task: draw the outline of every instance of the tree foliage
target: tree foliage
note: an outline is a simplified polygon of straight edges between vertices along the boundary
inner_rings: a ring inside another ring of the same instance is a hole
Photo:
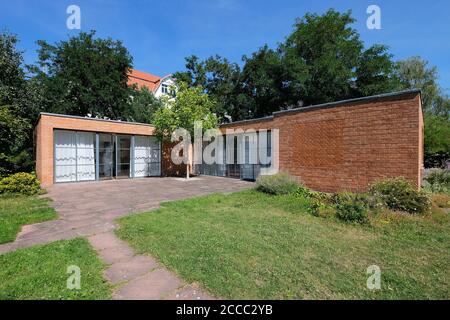
[[[32,129],[29,109],[33,102],[33,94],[25,79],[25,73],[22,67],[23,61],[22,53],[16,47],[18,40],[16,36],[6,32],[0,33],[0,176],[16,172],[22,170],[31,170],[33,165],[32,148]]]
[[[179,81],[177,95],[176,99],[169,97],[163,97],[163,102],[164,106],[155,112],[153,123],[155,127],[156,135],[162,140],[170,140],[172,132],[179,128],[184,128],[189,132],[192,139],[194,136],[194,123],[197,121],[202,121],[203,130],[217,127],[217,116],[211,112],[215,109],[215,101],[209,98],[200,86],[194,87],[190,87],[185,83]]]
[[[424,60],[418,56],[414,56],[404,60],[398,61],[397,76],[399,79],[402,87],[408,89],[420,89],[422,92],[422,105],[423,109],[426,114],[445,114],[449,115],[450,111],[450,99],[444,95],[437,82],[438,80],[438,73],[436,67],[430,67],[428,61]]]
[[[202,87],[209,96],[214,97],[215,101],[213,112],[220,118],[233,115],[237,112],[241,105],[239,102],[239,96],[241,93],[240,87],[241,83],[241,71],[239,65],[232,63],[225,59],[217,55],[209,58],[201,62],[197,56],[193,55],[186,58],[186,71],[180,72],[176,72],[174,76],[179,82],[183,82],[193,87]]]
[[[175,76],[191,85],[202,85],[207,93],[219,102],[221,112],[217,113],[223,122],[223,115],[231,116],[233,121],[270,115],[274,111],[339,100],[394,91],[400,87],[395,72],[396,67],[386,46],[374,45],[365,49],[357,31],[351,26],[355,21],[349,12],[341,13],[330,9],[322,15],[308,14],[295,22],[292,33],[274,50],[265,45],[249,56],[243,56],[243,67],[217,56],[201,61],[195,56],[187,57],[186,62],[186,71],[178,72]]]
[[[146,86],[141,88],[136,88],[132,91],[131,95],[131,99],[128,110],[126,113],[126,117],[127,121],[145,123],[152,123],[154,115],[157,110],[162,107],[161,101],[157,98],[154,95]]]
[[[426,167],[445,166],[446,161],[450,161],[450,98],[444,94],[438,84],[438,73],[436,67],[430,66],[428,62],[417,56],[415,56],[398,62],[397,75],[402,87],[406,89],[420,89],[422,93],[422,107],[424,114],[424,141],[425,163]]]
[[[19,102],[22,98],[24,89],[26,84],[24,72],[21,66],[23,62],[23,53],[17,50],[16,47],[18,40],[16,36],[11,34],[8,32],[3,32],[0,36],[0,105],[14,105],[18,107]]]
[[[108,117],[114,119],[124,119],[127,111],[131,91],[127,84],[128,78],[127,74],[131,67],[132,59],[127,49],[123,46],[121,41],[115,41],[109,38],[105,39],[95,38],[95,31],[87,33],[82,32],[66,41],[61,41],[52,45],[43,40],[38,41],[39,47],[39,68],[35,68],[36,79],[41,84],[44,91],[44,98],[43,102],[45,110],[70,115]]]
[[[5,175],[23,170],[29,170],[33,164],[33,158],[31,152],[26,148],[29,144],[30,134],[32,127],[30,123],[27,119],[17,116],[13,107],[5,105],[6,106],[0,106],[0,177]]]

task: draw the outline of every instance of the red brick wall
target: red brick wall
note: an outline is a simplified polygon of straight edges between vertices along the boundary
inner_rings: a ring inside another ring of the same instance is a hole
[[[273,119],[225,125],[221,127],[222,131],[228,128],[279,129],[279,158],[280,170],[286,171],[300,178],[307,186],[317,190],[333,192],[342,190],[361,191],[366,189],[369,184],[380,178],[403,176],[416,186],[420,186],[421,172],[423,165],[423,124],[420,97],[420,93],[410,93],[393,97],[374,99],[364,102],[345,103],[329,108],[318,108],[300,112],[275,113]]]
[[[163,142],[162,147],[162,155],[161,159],[162,175],[165,176],[185,176],[186,174],[186,165],[184,164],[177,165],[172,162],[171,159],[171,152],[172,148],[179,142]]]

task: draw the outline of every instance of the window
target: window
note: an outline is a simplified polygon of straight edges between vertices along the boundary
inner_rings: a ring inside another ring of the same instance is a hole
[[[161,92],[164,94],[171,95],[169,96],[175,97],[176,95],[176,91],[171,88],[170,87],[167,83],[163,83],[162,85],[161,83]]]
[[[55,182],[86,181],[95,180],[95,135],[91,132],[82,132],[63,130],[54,130],[54,166]]]

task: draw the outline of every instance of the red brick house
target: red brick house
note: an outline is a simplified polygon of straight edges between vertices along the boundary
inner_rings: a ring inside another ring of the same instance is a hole
[[[221,125],[220,129],[224,134],[227,129],[279,130],[279,146],[278,150],[279,170],[287,171],[301,179],[307,186],[321,191],[364,190],[372,182],[380,178],[403,176],[416,186],[420,185],[423,162],[423,123],[420,91],[413,90],[347,100],[277,112],[268,117]],[[152,125],[42,113],[36,128],[36,168],[38,176],[44,186],[54,183],[168,175],[181,168],[173,165],[170,160],[170,148],[160,143],[154,136],[154,129]],[[255,179],[260,166],[257,162],[251,166],[232,164],[216,167],[200,166],[199,173],[246,178],[246,169],[251,168]],[[157,86],[158,79],[150,77],[144,79],[139,72],[134,72],[134,78],[130,80],[141,85]]]

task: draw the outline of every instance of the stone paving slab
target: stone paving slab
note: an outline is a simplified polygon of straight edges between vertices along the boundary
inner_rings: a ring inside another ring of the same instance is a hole
[[[114,263],[105,271],[105,278],[109,280],[111,283],[115,284],[126,281],[132,280],[139,277],[144,275],[149,272],[161,266],[151,257],[140,255],[142,256],[135,256],[130,259],[126,261]]]
[[[108,264],[113,264],[119,262],[127,261],[131,259],[134,255],[134,253],[132,249],[126,245],[122,244],[122,245],[112,247],[103,249],[98,251],[99,256],[102,260]]]
[[[164,268],[159,268],[125,284],[116,291],[113,296],[114,299],[139,300],[153,300],[160,299],[164,296],[169,294],[179,288],[183,286],[183,281]]]

